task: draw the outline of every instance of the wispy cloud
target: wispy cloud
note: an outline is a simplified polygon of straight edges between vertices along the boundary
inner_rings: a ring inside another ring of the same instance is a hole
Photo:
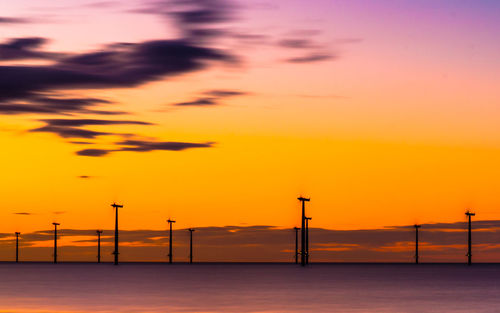
[[[196,99],[184,102],[179,102],[171,105],[178,106],[211,106],[220,105],[222,100],[226,98],[240,96],[248,95],[250,93],[236,90],[227,90],[222,89],[218,90],[211,90],[200,93],[204,96],[196,98]]]
[[[414,252],[414,231],[412,225],[375,229],[353,230],[334,230],[319,228],[310,228],[310,241],[311,257],[313,261],[331,261],[372,262],[380,261],[411,262]],[[252,226],[196,227],[195,244],[197,260],[202,261],[292,261],[294,257],[295,233],[293,229],[262,225]],[[465,260],[467,226],[464,222],[453,223],[423,224],[420,232],[422,261],[433,261],[460,262]],[[168,234],[165,230],[122,230],[120,234],[120,240],[127,252],[121,256],[129,260],[164,260]],[[500,247],[497,239],[500,233],[500,221],[474,221],[473,226],[475,255],[478,260],[487,261],[497,261],[500,256]],[[68,257],[83,260],[88,256],[86,246],[95,244],[95,229],[79,230],[61,228],[60,233],[67,247],[73,246],[73,255]],[[189,237],[187,229],[174,229],[174,246],[177,256],[188,255]],[[28,248],[52,239],[53,229],[23,234],[23,244]],[[111,247],[113,240],[113,230],[104,230],[102,240],[104,247]],[[0,234],[0,237],[11,237],[11,234]],[[6,245],[5,241],[0,241],[0,247]],[[149,247],[146,254],[143,252]]]
[[[30,20],[26,18],[14,17],[10,17],[0,16],[0,24],[21,24],[30,23]]]

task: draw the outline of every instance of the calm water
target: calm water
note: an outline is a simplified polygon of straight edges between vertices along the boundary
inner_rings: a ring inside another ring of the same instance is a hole
[[[474,265],[469,268],[463,265],[347,265],[333,264],[311,265],[308,269],[286,264],[205,264],[201,265],[175,264],[125,264],[115,267],[109,264],[0,264],[0,312],[385,312],[500,312],[500,265]]]

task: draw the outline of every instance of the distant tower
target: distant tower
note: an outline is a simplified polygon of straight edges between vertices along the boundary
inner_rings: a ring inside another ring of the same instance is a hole
[[[471,217],[476,215],[468,210],[465,214],[468,218],[468,254],[467,252],[468,260],[468,265],[471,265],[472,263],[472,255],[471,251],[472,247],[471,236]]]
[[[313,219],[311,217],[307,217],[305,218],[306,220],[306,264],[309,264],[309,260],[310,256],[309,251],[309,220]]]
[[[97,255],[97,263],[101,263],[101,234],[104,232],[101,230],[96,230],[97,235],[98,239],[97,244],[98,244]]]
[[[173,254],[172,251],[172,224],[176,222],[176,221],[168,219],[167,221],[169,224],[170,231],[169,232],[169,255],[168,253],[169,259],[169,263],[172,263]]]
[[[16,238],[16,263],[20,262],[19,261],[19,238],[20,232],[15,232]]]
[[[119,253],[119,241],[118,222],[118,208],[123,208],[123,205],[119,205],[119,204],[114,203],[111,205],[114,209],[115,207],[115,236],[114,241],[115,245],[115,249],[113,253],[114,255],[114,265],[118,265],[118,261],[119,261],[118,257]]]
[[[190,233],[190,246],[189,263],[192,264],[193,262],[193,233],[195,230],[196,229],[189,228],[188,230]]]
[[[414,225],[415,231],[415,263],[418,264],[419,264],[419,228],[421,228],[421,225],[416,224]]]
[[[295,254],[294,252],[295,256],[295,264],[298,264],[298,257],[299,253],[298,246],[298,230],[301,228],[296,227],[292,228],[295,230]]]
[[[298,200],[301,201],[302,205],[302,210],[301,231],[301,265],[304,266],[306,265],[306,235],[305,226],[306,222],[305,217],[305,202],[309,202],[310,198],[299,197]]]
[[[51,224],[55,225],[54,226],[54,248],[53,259],[53,263],[57,263],[57,226],[61,224],[55,222]]]

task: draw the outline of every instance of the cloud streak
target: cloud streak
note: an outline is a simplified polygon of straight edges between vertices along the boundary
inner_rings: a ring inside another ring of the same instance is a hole
[[[173,106],[213,106],[220,105],[222,100],[226,98],[240,96],[248,95],[249,93],[241,91],[235,90],[224,90],[211,90],[203,92],[202,96],[190,101],[174,103]]]
[[[211,142],[205,143],[174,142],[149,141],[133,140],[126,140],[114,144],[118,147],[115,149],[84,149],[76,152],[76,154],[81,156],[98,157],[106,156],[112,152],[122,152],[124,151],[135,152],[168,151],[181,151],[194,148],[211,148],[215,144]]]
[[[310,228],[311,261],[338,262],[411,262],[414,254],[414,231],[410,225],[377,229],[353,230],[334,230],[319,228]],[[289,262],[294,259],[293,253],[295,236],[293,229],[262,225],[253,226],[196,227],[195,244],[197,260],[202,261],[276,261]],[[420,233],[422,262],[464,262],[465,258],[467,235],[467,223],[456,223],[423,224]],[[164,261],[168,234],[165,230],[124,230],[120,232],[120,241],[126,252],[122,256],[125,260]],[[492,221],[477,221],[473,223],[475,257],[479,261],[498,261],[500,257],[500,246],[497,239],[500,233],[500,220]],[[88,245],[95,246],[95,229],[79,230],[61,229],[60,233],[65,247],[74,247],[75,256],[65,256],[76,259],[85,260]],[[39,246],[46,241],[47,248],[51,247],[52,229],[32,233],[22,234],[22,243],[26,248]],[[187,229],[175,229],[174,234],[174,242],[175,256],[188,255],[189,237]],[[105,249],[112,249],[113,230],[104,230],[102,241]],[[11,245],[5,238],[11,238],[12,234],[0,234],[0,249]],[[51,255],[48,248],[47,259]]]

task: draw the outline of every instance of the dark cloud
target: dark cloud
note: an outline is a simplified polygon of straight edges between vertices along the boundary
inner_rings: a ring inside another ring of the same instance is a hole
[[[227,34],[227,31],[220,28],[215,28],[216,25],[234,20],[237,8],[233,2],[225,0],[159,0],[151,3],[135,11],[137,13],[160,15],[170,20],[173,20],[178,29],[180,30],[184,38],[193,40],[203,36],[215,37]]]
[[[287,62],[292,63],[312,63],[331,60],[337,58],[337,56],[332,54],[321,54],[313,53],[311,54],[299,57],[290,58],[286,60]]]
[[[240,91],[234,90],[212,90],[204,92],[204,94],[209,95],[215,97],[222,98],[226,97],[241,96],[246,95],[249,93]]]
[[[128,151],[145,152],[161,150],[172,151],[181,151],[186,149],[197,148],[208,148],[213,146],[213,143],[198,143],[176,142],[161,142],[145,141],[131,140],[127,140],[118,143],[118,145],[126,146],[121,148],[120,147],[120,151]]]
[[[30,23],[30,20],[25,18],[7,17],[1,17],[0,15],[0,24],[19,24]]]
[[[126,112],[118,111],[112,111],[94,110],[92,108],[97,106],[111,104],[111,102],[103,99],[91,98],[67,98],[50,96],[30,95],[25,98],[22,102],[16,101],[4,100],[4,104],[0,99],[0,113],[13,115],[18,114],[34,114],[34,113],[50,115],[67,115],[79,113],[82,114],[113,115],[126,114]]]
[[[357,230],[334,230],[319,228],[310,228],[310,241],[311,257],[313,261],[384,262],[411,262],[414,251],[414,230],[412,225],[377,229]],[[197,260],[202,261],[293,261],[295,233],[293,229],[263,225],[251,226],[196,227],[195,240]],[[420,233],[421,253],[422,261],[460,262],[465,260],[467,224],[461,222],[457,223],[423,224]],[[123,244],[122,257],[128,260],[164,260],[169,233],[165,230],[121,230],[119,239]],[[497,241],[500,230],[500,221],[473,221],[475,258],[479,261],[498,261],[500,250]],[[95,229],[80,230],[72,229],[60,229],[60,235],[68,238],[68,242],[72,242],[75,248],[71,257],[77,260],[87,256],[85,246],[77,247],[78,244],[96,242]],[[175,229],[173,235],[175,239],[174,246],[177,258],[181,255],[188,255],[189,241],[189,232],[185,229]],[[53,240],[53,229],[23,234],[23,244],[28,247],[35,246],[37,242]],[[113,229],[103,231],[102,240],[104,249],[112,249]],[[143,247],[152,247],[147,254],[143,253]],[[11,237],[11,234],[0,234],[2,238]],[[67,243],[65,247],[72,245]]]
[[[5,43],[0,44],[0,61],[12,60],[33,59],[50,59],[58,57],[62,55],[61,54],[46,52],[40,49],[48,40],[44,38],[38,37],[27,37],[25,38],[17,38],[11,39]]]
[[[95,149],[86,149],[78,151],[77,150],[76,154],[82,156],[96,157],[100,157],[104,156],[108,154],[114,150]]]
[[[182,151],[187,149],[198,148],[206,148],[213,147],[213,143],[199,143],[177,142],[166,142],[152,141],[130,140],[127,140],[114,144],[118,147],[115,149],[87,149],[81,150],[76,152],[77,155],[83,156],[100,157],[105,156],[112,152],[126,151],[137,152],[165,151]]]
[[[78,176],[78,178],[83,179],[88,179],[93,177],[91,176],[85,175],[82,175]]]
[[[175,103],[171,105],[178,106],[210,106],[219,105],[221,99],[231,97],[247,95],[249,93],[235,90],[210,90],[202,93],[202,94],[207,96],[200,97],[191,101]]]
[[[31,97],[36,92],[70,89],[81,89],[131,87],[168,76],[176,75],[202,69],[206,66],[205,61],[234,61],[233,57],[219,50],[196,46],[183,40],[158,40],[132,44],[128,43],[112,44],[99,51],[79,54],[64,58],[52,65],[28,66],[0,66],[0,100]]]
[[[30,130],[30,132],[47,132],[56,134],[64,138],[78,138],[93,139],[98,136],[109,135],[121,135],[121,134],[106,132],[95,131],[79,128],[79,127],[91,125],[152,125],[152,123],[144,122],[140,121],[120,120],[85,119],[41,119],[47,124],[44,126]]]
[[[61,137],[66,138],[78,138],[93,139],[99,136],[108,135],[112,135],[113,133],[88,130],[74,127],[54,126],[42,126],[44,127],[36,128],[29,131],[32,132],[45,132],[57,134]]]
[[[173,105],[178,106],[211,106],[216,105],[218,104],[217,99],[213,98],[202,97],[191,101],[185,102],[174,103]]]
[[[12,214],[19,215],[32,215],[32,213],[26,212],[16,212]]]
[[[302,39],[284,39],[278,42],[278,45],[282,47],[288,48],[301,49],[307,49],[316,48],[319,46],[311,40],[310,39],[306,39],[300,38]]]
[[[113,120],[91,119],[42,119],[42,121],[46,123],[51,126],[60,126],[67,127],[65,126],[74,127],[78,127],[92,125],[153,125],[152,123],[140,121],[122,120]]]
[[[92,142],[80,141],[70,141],[69,143],[80,145],[90,145],[94,144]]]

